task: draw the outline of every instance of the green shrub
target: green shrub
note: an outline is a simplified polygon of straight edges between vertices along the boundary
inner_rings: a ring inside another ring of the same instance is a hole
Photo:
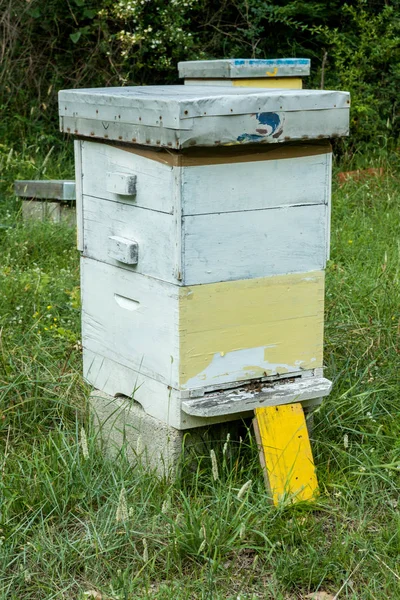
[[[181,60],[229,57],[271,57],[294,56],[310,58],[312,62],[312,76],[306,80],[307,87],[349,90],[352,94],[351,145],[341,147],[351,153],[362,143],[372,147],[397,144],[399,129],[397,110],[397,93],[400,77],[400,0],[351,0],[345,4],[337,0],[326,2],[238,0],[151,0],[72,0],[68,3],[58,0],[48,2],[15,0],[11,3],[1,0],[4,5],[4,17],[0,22],[0,34],[4,40],[0,64],[0,138],[11,146],[25,141],[28,145],[40,135],[44,149],[62,144],[62,138],[57,132],[57,90],[66,88],[117,85],[140,85],[178,82],[176,63]]]
[[[394,6],[385,5],[377,14],[370,13],[366,0],[357,0],[355,6],[344,5],[341,11],[346,25],[341,29],[322,26],[311,28],[312,33],[326,46],[330,60],[327,76],[327,87],[351,91],[352,104],[351,117],[351,133],[354,146],[359,142],[376,143],[379,138],[385,138],[392,134],[394,140],[399,136],[399,124],[396,113],[398,91],[400,84],[400,19]]]

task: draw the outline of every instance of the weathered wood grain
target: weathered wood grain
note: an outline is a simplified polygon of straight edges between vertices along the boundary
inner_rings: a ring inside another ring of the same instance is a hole
[[[117,266],[122,266],[115,255],[110,255],[108,251],[109,238],[115,236],[135,241],[139,247],[138,260],[136,264],[126,264],[126,268],[132,268],[135,272],[145,274],[168,282],[177,282],[179,257],[177,222],[174,215],[149,210],[125,203],[115,202],[84,195],[84,255],[91,258]]]
[[[14,183],[14,192],[16,196],[27,198],[38,199],[60,200],[66,202],[75,200],[75,182],[72,180],[16,180]]]
[[[83,141],[82,149],[83,194],[120,202],[165,213],[174,213],[174,180],[171,166],[153,161],[147,158],[111,145]],[[112,174],[126,175],[128,179],[136,176],[136,186],[135,195],[130,195],[125,197],[114,190],[109,189],[109,182]]]
[[[296,402],[302,402],[322,398],[330,393],[332,386],[332,382],[325,378],[310,377],[303,379],[297,379],[293,382],[287,382],[283,381],[268,385],[259,384],[246,386],[237,389],[208,394],[204,397],[195,399],[186,399],[182,401],[182,408],[185,413],[195,416],[206,417],[239,413],[262,407],[275,406]]]
[[[188,167],[182,169],[182,215],[189,215],[242,211],[300,205],[327,204],[329,191],[328,186],[329,179],[328,164],[330,167],[331,153],[317,155],[278,159],[234,164],[230,163]]]
[[[322,366],[324,292],[324,272],[314,272],[184,287],[180,291],[179,327],[180,343],[180,381],[182,389],[194,389],[213,384],[215,385],[316,368]]]
[[[229,382],[209,385],[205,384],[201,387],[186,391],[182,391],[182,398],[189,399],[202,398],[206,395],[227,390],[231,390],[238,389],[244,385],[251,385],[251,383],[237,381],[239,382]],[[257,381],[257,385],[260,384],[269,385],[269,384],[294,378],[321,377],[323,376],[323,368],[316,368],[309,370],[299,370],[288,373],[281,373],[262,377],[252,381]]]
[[[188,216],[183,218],[183,281],[185,285],[270,276],[274,275],[297,272],[301,273],[324,269],[326,264],[327,232],[328,212],[325,204],[277,209]]]

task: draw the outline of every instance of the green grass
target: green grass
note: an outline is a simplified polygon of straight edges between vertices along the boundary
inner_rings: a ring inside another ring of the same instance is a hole
[[[318,503],[275,509],[269,506],[251,430],[239,441],[230,440],[224,452],[225,439],[197,450],[196,463],[183,464],[175,482],[160,481],[140,465],[131,467],[122,452],[116,461],[106,457],[99,447],[87,411],[88,388],[82,383],[79,319],[79,271],[74,232],[58,225],[42,224],[24,227],[20,222],[17,204],[11,200],[1,208],[8,228],[0,231],[0,574],[0,599],[83,599],[85,590],[99,590],[103,599],[294,599],[319,590],[344,598],[373,600],[399,597],[400,503],[399,252],[399,176],[386,165],[385,178],[349,183],[334,189],[331,258],[327,271],[325,360],[328,374],[334,381],[333,393],[316,412],[313,445],[321,492]],[[219,467],[219,480],[213,480],[209,451],[215,449]],[[63,167],[50,158],[48,174],[63,176]],[[126,499],[127,519],[116,521],[117,509],[121,515],[121,497]],[[239,490],[250,479],[253,483],[242,499],[236,498]],[[86,433],[89,457],[82,453],[82,427]],[[10,165],[6,181],[11,181],[16,169]],[[20,167],[19,176],[32,177]]]

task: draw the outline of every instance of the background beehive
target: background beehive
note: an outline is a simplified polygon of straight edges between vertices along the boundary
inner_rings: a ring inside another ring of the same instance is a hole
[[[185,85],[217,85],[235,87],[255,87],[290,89],[302,89],[302,79],[310,74],[310,60],[299,58],[281,58],[279,59],[224,59],[201,61],[187,61],[178,63],[179,76],[185,79]]]

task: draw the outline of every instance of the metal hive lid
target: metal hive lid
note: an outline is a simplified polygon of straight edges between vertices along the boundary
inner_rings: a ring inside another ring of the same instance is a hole
[[[186,61],[178,63],[179,77],[184,78],[255,78],[278,77],[287,77],[308,76],[310,73],[310,60],[302,58],[283,58],[279,59],[227,59],[196,61]]]
[[[104,88],[59,91],[59,110],[61,131],[92,137],[125,141],[149,145],[168,146],[179,148],[194,144],[205,145],[236,143],[286,141],[292,139],[327,137],[334,135],[347,135],[348,117],[350,98],[347,92],[316,90],[291,90],[256,88],[229,88],[217,86],[163,86]],[[260,123],[264,125],[265,133],[259,136]],[[277,135],[278,121],[281,134]]]
[[[138,86],[132,87],[87,89],[59,91],[59,116],[69,116],[143,124],[159,125],[162,120],[165,127],[186,128],[180,121],[195,118],[206,118],[211,116],[236,115],[262,112],[324,110],[336,108],[349,108],[349,93],[323,90],[290,90],[255,88],[244,88],[234,89],[209,86],[151,86],[145,87]]]

